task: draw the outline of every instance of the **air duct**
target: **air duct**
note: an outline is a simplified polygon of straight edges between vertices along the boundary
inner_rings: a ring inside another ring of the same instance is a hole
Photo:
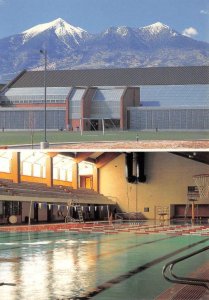
[[[145,153],[143,152],[137,152],[135,153],[136,155],[136,171],[137,181],[142,183],[146,182],[146,176],[144,172],[145,166]]]
[[[144,163],[145,159],[145,154],[142,152],[138,152],[134,153],[126,153],[125,156],[126,177],[126,178],[129,183],[133,183],[142,182],[142,183],[146,182],[146,177],[144,173],[144,169],[145,165]]]
[[[137,177],[133,175],[133,153],[126,153],[125,160],[126,174],[126,178],[129,183],[133,183],[136,182]]]

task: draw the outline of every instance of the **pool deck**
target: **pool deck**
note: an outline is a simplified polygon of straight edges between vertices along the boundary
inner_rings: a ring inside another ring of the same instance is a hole
[[[175,284],[170,288],[168,289],[156,298],[154,299],[157,300],[187,300],[185,299],[192,300],[208,300],[209,298],[209,290],[201,286],[188,285],[180,284]],[[190,277],[191,277],[208,280],[209,276],[209,263],[207,263],[202,266],[190,275]]]

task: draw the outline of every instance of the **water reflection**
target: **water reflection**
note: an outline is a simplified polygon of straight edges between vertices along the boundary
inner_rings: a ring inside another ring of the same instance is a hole
[[[1,263],[0,276],[0,282],[3,283],[16,283],[16,264],[14,263],[10,263],[4,262],[6,263]],[[1,299],[17,300],[16,299],[17,291],[18,287],[14,286],[5,285],[0,287],[0,291]]]
[[[40,240],[36,241],[30,235],[30,240],[24,240],[20,243],[13,242],[12,246],[11,243],[4,243],[8,248],[0,252],[2,259],[0,273],[0,282],[7,282],[16,283],[15,287],[4,286],[0,287],[1,299],[18,300],[25,300],[32,299],[45,300],[75,297],[82,294],[89,289],[95,287],[96,281],[95,269],[96,267],[95,254],[98,250],[96,240],[68,239],[52,239],[48,240],[40,236]],[[6,258],[10,258],[15,257],[18,259],[6,262]],[[15,246],[14,249],[9,248]]]

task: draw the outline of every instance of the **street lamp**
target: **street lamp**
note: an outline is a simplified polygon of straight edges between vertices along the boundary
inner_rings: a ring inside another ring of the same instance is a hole
[[[47,64],[47,51],[45,48],[44,50],[40,50],[40,53],[44,55],[44,142],[41,142],[41,148],[48,148],[49,145],[47,141],[46,130],[46,112],[47,96],[47,89],[46,80]]]

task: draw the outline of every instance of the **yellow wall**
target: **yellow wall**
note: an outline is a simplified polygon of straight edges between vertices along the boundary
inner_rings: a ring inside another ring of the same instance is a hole
[[[125,155],[122,154],[107,165],[100,169],[100,192],[105,195],[112,195],[113,197],[117,197],[117,201],[122,210],[126,212],[142,212],[148,219],[155,219],[156,206],[170,206],[170,204],[186,204],[187,200],[187,186],[195,186],[192,176],[196,174],[205,173],[209,173],[209,166],[204,164],[180,157],[173,154],[161,152],[155,153],[145,153],[145,173],[147,177],[146,183],[131,184],[126,182],[125,175]],[[209,203],[209,200],[199,200],[199,203]],[[144,212],[144,207],[149,207],[149,212]]]
[[[7,179],[12,180],[13,176],[12,178],[12,173],[10,173],[0,172],[0,179]]]

